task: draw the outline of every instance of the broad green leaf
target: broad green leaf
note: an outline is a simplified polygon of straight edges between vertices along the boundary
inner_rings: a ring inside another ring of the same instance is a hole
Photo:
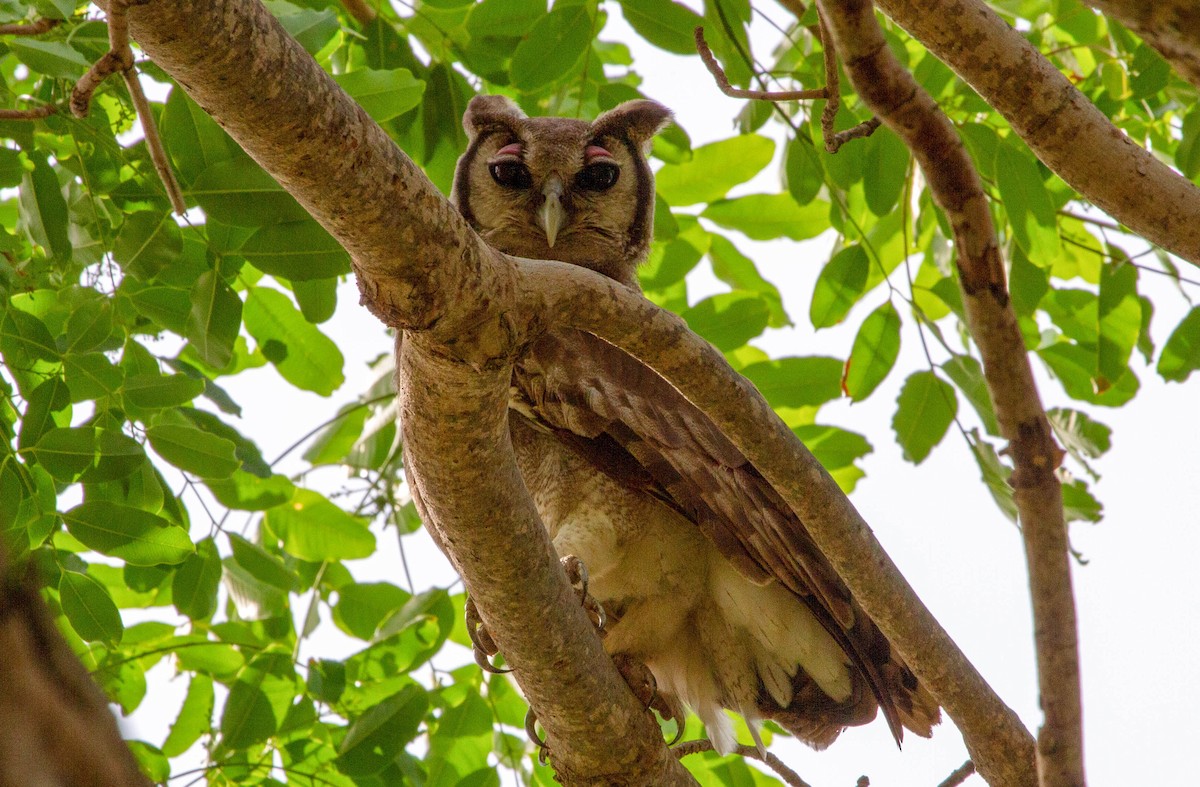
[[[173,424],[163,424],[149,427],[146,433],[151,445],[157,453],[177,468],[203,478],[228,478],[241,464],[234,454],[235,446],[232,441],[189,426]]]
[[[815,237],[830,227],[829,218],[829,204],[822,200],[815,200],[801,207],[788,193],[775,194],[757,194],[711,203],[700,215],[721,226],[739,231],[754,240],[773,240],[784,237],[799,241]]]
[[[190,671],[220,677],[232,675],[244,665],[245,659],[234,647],[225,643],[208,640],[201,635],[186,635],[177,639],[179,643],[174,649],[181,668]]]
[[[328,278],[350,273],[350,256],[327,231],[312,219],[263,226],[243,243],[238,253],[254,266],[265,273],[289,279],[300,280]]]
[[[375,539],[362,520],[347,513],[315,492],[299,489],[291,502],[266,511],[265,524],[281,539],[287,552],[304,560],[317,561],[353,559],[367,557],[375,551]]]
[[[128,506],[102,501],[83,503],[62,514],[69,533],[89,548],[106,555],[122,559],[134,566],[149,566],[180,563],[193,553],[193,544],[186,530],[171,523],[157,515]]]
[[[788,142],[785,165],[786,188],[798,204],[804,205],[814,199],[825,184],[821,161],[812,143],[797,137]]]
[[[84,574],[64,569],[60,575],[58,588],[60,601],[63,611],[74,630],[86,641],[101,641],[112,646],[120,642],[124,629],[120,614],[108,591],[98,581]]]
[[[666,243],[657,242],[653,244],[648,260],[639,268],[638,273],[643,288],[648,291],[660,291],[681,281],[699,262],[709,249],[711,238],[698,221],[690,217],[680,217],[679,225],[674,238]]]
[[[445,709],[439,721],[436,733],[431,736],[429,753],[426,759],[428,765],[431,783],[438,783],[439,779],[462,784],[470,774],[476,773],[487,766],[487,758],[491,750],[492,733],[491,712],[487,704],[477,692],[470,692],[460,704]]]
[[[91,62],[66,41],[43,40],[27,37],[8,37],[5,43],[17,58],[35,72],[52,78],[76,81],[90,68]]]
[[[205,411],[194,408],[183,408],[178,412],[190,422],[206,432],[229,441],[235,445],[235,455],[242,464],[243,469],[262,478],[269,478],[272,474],[271,468],[263,458],[257,445],[217,416]]]
[[[770,312],[768,323],[770,327],[782,327],[791,324],[787,314],[784,310],[780,294],[775,285],[763,278],[757,269],[753,260],[743,254],[726,237],[716,234],[709,234],[710,240],[709,255],[714,275],[737,290],[746,290],[759,294],[765,301]]]
[[[122,386],[124,379],[124,372],[101,353],[88,353],[81,355],[69,355],[64,358],[65,381],[70,393],[71,401],[78,402],[102,398],[116,393]]]
[[[978,415],[987,434],[998,437],[1001,435],[996,416],[981,364],[975,358],[965,355],[954,355],[951,359],[942,364],[942,368],[950,379],[963,393]]]
[[[761,334],[768,324],[770,313],[769,304],[758,294],[740,291],[710,296],[680,314],[692,330],[702,336],[722,351],[735,349]]]
[[[141,444],[119,431],[108,429],[96,430],[96,463],[84,471],[79,480],[85,482],[101,482],[125,479],[141,467],[146,457]]]
[[[710,202],[723,198],[732,187],[750,180],[770,162],[776,146],[769,138],[756,135],[740,135],[705,145],[693,150],[692,158],[685,163],[664,165],[656,174],[656,191],[673,207]]]
[[[190,293],[190,308],[184,333],[197,353],[204,362],[217,369],[225,368],[232,361],[233,349],[241,327],[243,305],[241,300],[216,270],[209,270],[200,275]]]
[[[264,4],[272,11],[286,31],[294,38],[312,55],[316,55],[338,31],[339,27],[337,16],[331,8],[315,9],[304,8],[278,0],[265,0]]]
[[[406,604],[413,595],[389,582],[374,583],[355,583],[338,589],[338,601],[333,610],[333,621],[346,633],[365,641],[372,641],[380,626],[387,618]]]
[[[264,478],[238,469],[226,480],[208,479],[204,482],[222,505],[232,509],[250,511],[262,511],[285,503],[291,500],[295,493],[295,486],[285,476],[275,475]]]
[[[63,427],[49,429],[42,434],[32,449],[33,455],[39,464],[57,480],[70,482],[76,480],[84,471],[93,466],[97,453],[97,430],[91,427]]]
[[[258,657],[242,670],[232,685],[222,713],[220,725],[223,744],[232,749],[243,748],[265,740],[276,732],[297,692],[297,684],[289,658],[283,654],[271,653]]]
[[[953,387],[940,379],[931,371],[913,373],[906,381],[897,400],[898,408],[893,418],[892,425],[905,459],[916,464],[922,462],[945,435],[957,412],[957,398]]]
[[[166,783],[170,777],[170,764],[166,755],[158,748],[144,741],[136,740],[128,740],[127,744],[137,763],[140,771],[149,779],[156,784]]]
[[[228,134],[179,87],[173,87],[167,100],[160,124],[160,133],[182,183],[188,186],[201,173],[214,164],[243,155]]]
[[[215,544],[210,537],[197,543],[195,553],[187,557],[174,574],[172,581],[172,601],[179,613],[197,621],[209,619],[217,609],[217,592],[222,574],[222,563]]]
[[[337,289],[338,281],[334,278],[321,278],[317,279],[300,279],[292,280],[292,291],[295,298],[305,319],[309,322],[315,324],[324,323],[335,315],[337,304]]]
[[[67,353],[85,353],[100,347],[108,341],[113,331],[113,311],[110,301],[106,300],[89,299],[82,302],[72,311],[67,321],[65,341]]]
[[[346,688],[346,668],[343,662],[326,659],[310,659],[308,666],[308,674],[306,680],[306,687],[310,696],[317,701],[333,704],[340,699]]]
[[[146,286],[138,289],[130,294],[130,299],[138,313],[148,318],[160,326],[176,333],[183,333],[186,321],[191,307],[188,291],[180,288],[163,286]],[[134,280],[130,278],[123,283],[123,289],[129,290],[127,285]]]
[[[704,24],[702,18],[687,7],[670,0],[621,0],[622,16],[636,32],[656,47],[677,54],[690,55],[695,53],[696,47],[693,31]]]
[[[907,146],[888,128],[883,127],[876,130],[866,141],[864,166],[871,176],[863,180],[864,192],[868,208],[877,216],[887,215],[893,210],[900,197],[908,173],[909,153]]]
[[[267,173],[250,160],[216,161],[199,174],[187,191],[188,195],[196,199],[206,215],[222,223],[237,227],[260,227],[283,222],[300,222],[311,219],[301,206]]]
[[[1191,310],[1172,332],[1163,348],[1157,367],[1158,373],[1166,380],[1172,382],[1183,382],[1190,376],[1191,372],[1200,367],[1200,306]]]
[[[18,198],[21,219],[34,243],[43,247],[49,255],[61,261],[71,258],[72,248],[68,232],[68,210],[59,181],[54,170],[44,158],[34,158],[34,169],[24,174]],[[18,44],[40,44],[40,41],[11,39],[6,42],[11,46]]]
[[[1069,408],[1053,408],[1047,411],[1047,416],[1058,438],[1067,450],[1076,455],[1090,459],[1098,458],[1110,449],[1112,429],[1106,425],[1092,419],[1087,413]]]
[[[314,465],[342,463],[360,437],[369,412],[368,408],[359,403],[351,403],[340,408],[338,414],[314,439],[303,455],[304,459]]]
[[[406,112],[419,104],[425,87],[424,81],[415,78],[408,69],[377,70],[365,68],[334,76],[335,80],[377,123],[383,123]]]
[[[344,382],[343,367],[344,359],[338,347],[314,326],[306,321],[285,295],[275,290],[252,286],[248,291],[244,312],[244,322],[249,333],[255,338],[263,352],[286,380],[297,387],[328,396]]]
[[[970,443],[973,455],[980,470],[982,479],[1000,510],[1012,522],[1017,522],[1017,509],[1015,505],[1013,487],[1007,482],[1012,471],[1002,463],[993,446],[985,440],[981,439],[976,431],[972,430],[970,434]]]
[[[586,4],[558,5],[535,24],[528,36],[518,45],[513,53],[510,73],[513,85],[523,91],[532,91],[549,85],[569,75],[576,63],[590,46],[595,22]]]
[[[183,249],[183,241],[180,229],[170,214],[147,211],[140,211],[127,216],[121,227],[113,246],[113,256],[126,272],[144,281],[150,280],[179,257]]]
[[[1117,382],[1103,391],[1098,391],[1093,378],[1096,357],[1093,349],[1064,342],[1059,342],[1036,351],[1062,385],[1067,394],[1075,399],[1099,405],[1117,407],[1124,404],[1135,396],[1140,387],[1140,382],[1131,368]]]
[[[1077,479],[1062,485],[1064,517],[1067,522],[1078,521],[1099,522],[1103,517],[1103,506],[1091,493],[1084,481]]]
[[[793,408],[819,405],[838,398],[841,394],[840,381],[843,364],[839,359],[824,357],[793,357],[754,363],[741,370],[743,375],[755,385],[772,406]]]
[[[853,402],[861,401],[868,397],[886,377],[893,367],[899,354],[901,320],[893,305],[887,301],[870,314],[861,325],[853,344],[852,350],[846,364],[843,380],[843,389]]]
[[[1137,293],[1137,271],[1132,264],[1106,265],[1101,270],[1098,304],[1098,329],[1097,369],[1094,377],[1097,390],[1101,393],[1126,373],[1130,357],[1140,334],[1142,321],[1141,306]]]
[[[228,535],[232,553],[232,560],[247,571],[252,576],[262,582],[286,592],[298,590],[298,581],[294,572],[286,567],[281,559],[267,551],[263,547],[233,533]]]
[[[1006,140],[996,151],[996,180],[1015,240],[1034,263],[1044,267],[1052,263],[1059,254],[1059,241],[1056,223],[1056,212],[1037,165],[1030,157],[1017,150],[1012,142]]]
[[[8,308],[0,321],[0,347],[10,365],[16,367],[31,366],[35,360],[58,361],[60,357],[54,339],[44,323],[35,316],[16,308]]]
[[[41,383],[30,393],[24,415],[21,421],[18,444],[19,450],[33,446],[48,430],[69,426],[71,398],[63,377],[53,376]]]
[[[794,432],[826,469],[832,471],[849,466],[856,460],[868,454],[873,450],[869,441],[861,435],[834,426],[810,424],[793,428]]]
[[[357,718],[351,720],[347,733],[340,746],[337,766],[340,771],[356,779],[370,777],[380,772],[395,759],[395,751],[413,740],[429,706],[425,690],[417,685],[409,684],[397,693],[373,705]]]
[[[830,327],[841,322],[864,293],[870,266],[866,253],[858,243],[839,251],[823,268],[816,281],[809,313],[812,325],[817,329]]]
[[[519,37],[528,33],[540,18],[546,14],[547,6],[545,0],[484,0],[474,6],[467,22],[467,28],[473,38],[496,37]]]
[[[125,400],[138,408],[153,409],[172,407],[189,403],[204,391],[204,383],[185,374],[164,375],[157,373],[145,373],[126,377],[123,389]]]

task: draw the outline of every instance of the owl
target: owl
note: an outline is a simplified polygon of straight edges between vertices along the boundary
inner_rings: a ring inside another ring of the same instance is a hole
[[[818,550],[797,516],[710,419],[649,367],[589,333],[556,327],[536,338],[513,370],[509,414],[510,431],[521,474],[559,555],[578,557],[589,572],[589,591],[607,613],[604,644],[608,653],[646,665],[656,681],[659,707],[690,706],[704,722],[716,749],[729,753],[736,744],[725,708],[740,712],[750,723],[771,718],[815,748],[825,748],[848,726],[866,724],[881,710],[898,744],[905,728],[926,737],[941,716],[937,703],[897,655]],[[463,120],[470,144],[456,167],[452,199],[469,224],[492,246],[511,255],[576,263],[636,289],[636,267],[646,256],[653,232],[654,184],[646,157],[651,139],[672,118],[668,109],[648,99],[626,102],[593,120],[528,117],[503,96],[479,96],[470,102]]]

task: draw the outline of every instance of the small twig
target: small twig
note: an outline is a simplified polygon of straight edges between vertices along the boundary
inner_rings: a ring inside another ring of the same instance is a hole
[[[698,53],[722,92],[730,97],[756,100],[775,101],[803,100],[827,98],[827,88],[823,88],[791,91],[776,91],[741,89],[732,86],[721,66],[714,56],[705,39],[702,27],[697,27],[693,30]]]
[[[180,186],[171,168],[149,104],[134,69],[134,56],[130,46],[126,7],[138,0],[112,0],[107,7],[110,48],[77,83],[71,95],[70,104],[73,115],[82,118],[87,116],[94,91],[107,77],[118,72],[122,75],[141,125],[151,160],[163,184],[174,211],[181,216],[187,208]]]
[[[856,783],[856,787],[870,787],[870,779],[864,775],[859,777]]]
[[[822,133],[826,151],[831,154],[837,153],[841,146],[852,139],[869,137],[882,122],[874,116],[846,130],[835,132],[834,127],[840,104],[840,82],[836,52],[823,17],[818,9],[818,30],[823,52],[823,60],[828,100],[821,116]]]
[[[62,20],[42,17],[31,23],[13,23],[0,25],[0,35],[31,36],[38,35],[46,32],[60,24]]]
[[[0,109],[0,120],[32,120],[44,118],[55,113],[57,109],[53,104],[47,104],[38,107],[26,110],[10,109]]]
[[[943,781],[937,787],[957,787],[963,783],[967,778],[975,773],[975,766],[972,760],[967,760],[964,764],[954,771]]]
[[[755,746],[738,745],[734,752],[740,756],[762,762],[772,769],[789,787],[812,787],[781,761],[777,756],[770,752],[760,752]],[[694,754],[713,751],[712,743],[707,738],[685,742],[674,747],[672,751],[678,759]]]

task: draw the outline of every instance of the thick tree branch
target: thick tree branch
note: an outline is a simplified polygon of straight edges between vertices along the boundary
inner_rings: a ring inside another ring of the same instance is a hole
[[[1081,93],[1030,43],[980,0],[878,0],[877,6],[970,84],[988,104],[1000,112],[1043,162],[1082,195],[1137,234],[1196,265],[1200,265],[1200,189],[1132,141]]]
[[[1061,488],[1056,472],[1064,452],[1057,446],[1039,396],[1009,297],[994,227],[978,175],[951,123],[891,52],[878,25],[870,0],[818,0],[846,69],[860,96],[914,152],[938,205],[945,211],[955,231],[957,261],[968,326],[982,356],[984,372],[1002,434],[1008,441],[1015,468],[1011,478],[1026,550],[1033,604],[1041,702],[1046,717],[1038,740],[1038,771],[1042,787],[1084,785],[1082,726],[1077,629]],[[972,752],[972,757],[985,778],[990,778],[991,765]]]
[[[149,785],[122,739],[104,695],[62,637],[36,586],[28,576],[18,577],[0,549],[0,659],[0,715],[6,731],[0,738],[0,787],[35,784],[98,787]]]
[[[1200,89],[1200,5],[1193,0],[1088,0],[1089,4],[1133,30],[1162,55],[1188,81]]]

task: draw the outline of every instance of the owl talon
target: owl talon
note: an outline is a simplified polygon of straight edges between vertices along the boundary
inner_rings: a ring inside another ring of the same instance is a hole
[[[602,605],[588,593],[589,574],[585,563],[575,555],[568,555],[561,558],[560,562],[570,582],[580,597],[583,606],[593,624],[602,636],[606,633],[605,628],[607,621],[607,617]]]
[[[538,748],[538,759],[541,764],[545,764],[548,751],[548,746],[546,742],[537,732],[537,716],[531,706],[527,711],[524,721],[524,727],[530,739]]]
[[[468,597],[465,602],[464,615],[468,635],[472,642],[472,649],[475,662],[485,671],[494,674],[506,674],[512,672],[512,669],[498,667],[491,663],[490,657],[498,653],[498,648],[484,624],[473,601]]]

